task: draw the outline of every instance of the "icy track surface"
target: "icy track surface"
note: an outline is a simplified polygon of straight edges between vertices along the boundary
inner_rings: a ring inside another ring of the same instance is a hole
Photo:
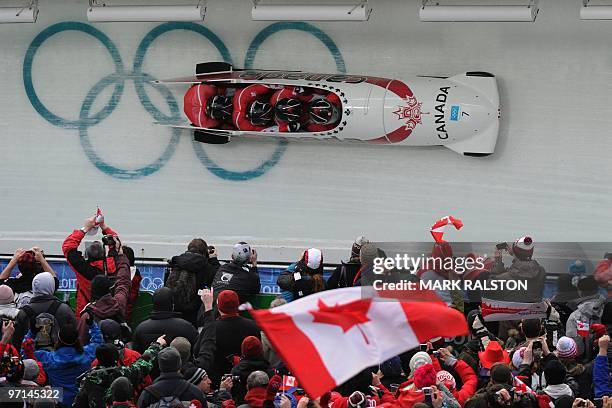
[[[145,256],[166,256],[176,252],[192,236],[203,236],[220,248],[222,258],[230,254],[224,245],[244,238],[262,249],[264,259],[294,259],[308,244],[328,248],[331,261],[345,255],[352,239],[361,233],[374,240],[429,240],[428,227],[438,218],[451,213],[465,221],[464,230],[447,234],[450,239],[485,241],[509,240],[530,233],[536,241],[611,241],[612,221],[612,98],[612,23],[579,21],[577,0],[542,0],[536,23],[422,23],[417,20],[420,1],[372,1],[375,10],[368,23],[287,23],[251,22],[249,3],[241,0],[210,1],[205,24],[115,23],[87,24],[85,2],[42,0],[37,24],[0,24],[0,135],[3,155],[0,170],[0,254],[37,242],[50,253],[59,253],[61,239],[100,204],[112,225]],[[238,67],[293,69],[318,72],[347,72],[392,77],[415,74],[450,76],[473,69],[496,73],[500,86],[502,112],[501,133],[495,155],[488,158],[466,158],[444,148],[408,148],[296,142],[292,143],[234,141],[222,147],[193,143],[187,131],[174,133],[153,123],[180,114],[185,87],[152,87],[148,80],[192,74],[196,62],[229,59]]]

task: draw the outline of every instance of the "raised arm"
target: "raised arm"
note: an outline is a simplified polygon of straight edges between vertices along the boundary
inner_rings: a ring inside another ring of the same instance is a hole
[[[15,252],[13,256],[7,265],[0,274],[0,280],[5,280],[9,278],[11,273],[13,269],[17,264],[19,259],[26,251],[26,250],[22,248],[18,248]]]

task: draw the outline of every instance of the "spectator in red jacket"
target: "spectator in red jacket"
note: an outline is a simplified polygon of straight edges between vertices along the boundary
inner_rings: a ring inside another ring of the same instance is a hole
[[[456,387],[456,382],[453,375],[446,371],[442,370],[437,372],[437,383],[442,382],[451,392],[460,405],[463,406],[467,400],[473,396],[476,392],[478,384],[478,378],[475,372],[465,361],[456,359],[447,348],[441,348],[439,351],[439,355],[444,361],[447,367],[452,368],[455,373],[460,377],[462,386],[459,388]]]
[[[233,102],[233,123],[238,130],[251,131],[262,131],[270,127],[273,123],[273,108],[269,101],[273,91],[270,87],[259,84],[252,84],[236,92]]]
[[[78,249],[78,248],[86,234],[95,226],[95,216],[86,219],[82,228],[76,229],[64,240],[62,247],[63,253],[69,264],[76,273],[77,285],[76,308],[75,312],[78,319],[86,304],[91,300],[91,282],[95,276],[105,274],[104,266],[105,262],[107,275],[114,276],[116,271],[114,257],[106,255],[104,247],[101,242],[96,241],[89,246],[86,250],[87,260]],[[100,224],[103,235],[110,235],[117,236],[117,233],[104,223]]]
[[[118,254],[115,258],[116,266],[116,280],[114,285],[108,277],[104,275],[97,275],[91,282],[91,301],[83,309],[78,323],[79,337],[82,344],[87,344],[89,340],[89,328],[87,322],[92,319],[97,322],[106,319],[111,319],[124,324],[127,329],[125,313],[131,286],[129,262],[124,253],[118,238],[115,244]],[[110,289],[114,286],[114,290]]]

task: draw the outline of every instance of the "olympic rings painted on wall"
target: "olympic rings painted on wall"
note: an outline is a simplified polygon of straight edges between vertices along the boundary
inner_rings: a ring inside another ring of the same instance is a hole
[[[93,26],[79,22],[61,22],[48,27],[37,35],[30,45],[26,53],[23,66],[23,80],[26,93],[34,109],[47,121],[55,126],[78,130],[81,144],[88,158],[98,169],[111,176],[122,179],[133,179],[148,176],[159,170],[173,155],[180,140],[180,129],[172,129],[172,135],[167,146],[159,157],[151,163],[138,169],[124,169],[113,166],[104,161],[95,151],[89,137],[89,129],[108,117],[117,107],[123,94],[126,80],[133,80],[137,94],[142,105],[157,122],[171,124],[181,123],[180,109],[173,94],[166,86],[159,84],[155,86],[171,109],[169,116],[160,111],[151,101],[144,86],[156,78],[142,71],[145,56],[154,40],[164,33],[175,30],[192,31],[206,38],[217,50],[224,61],[232,63],[231,54],[221,39],[206,27],[193,23],[170,22],[159,25],[146,34],[137,48],[132,71],[127,73],[117,48],[107,35]],[[67,119],[55,114],[43,104],[35,90],[32,78],[32,70],[34,58],[41,45],[49,38],[64,31],[77,31],[87,34],[100,41],[108,51],[115,66],[115,72],[108,75],[96,83],[87,94],[81,106],[78,119]],[[251,70],[257,52],[264,41],[274,34],[284,30],[297,30],[311,34],[325,45],[332,55],[336,63],[337,70],[342,73],[346,72],[344,60],[337,46],[327,34],[311,24],[300,22],[272,23],[258,33],[250,44],[245,58],[244,67]],[[231,171],[220,166],[208,156],[203,144],[194,141],[193,146],[199,160],[212,174],[223,179],[237,181],[249,180],[263,175],[279,162],[287,148],[288,142],[284,139],[280,139],[277,146],[269,158],[252,170],[242,171]],[[110,99],[98,112],[91,114],[91,108],[99,94],[110,86],[115,86]]]

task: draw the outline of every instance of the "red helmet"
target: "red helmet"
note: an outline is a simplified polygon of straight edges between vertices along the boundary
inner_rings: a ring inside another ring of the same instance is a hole
[[[317,99],[310,103],[309,108],[310,119],[316,124],[327,125],[337,123],[340,117],[340,113],[337,107],[326,99]]]

